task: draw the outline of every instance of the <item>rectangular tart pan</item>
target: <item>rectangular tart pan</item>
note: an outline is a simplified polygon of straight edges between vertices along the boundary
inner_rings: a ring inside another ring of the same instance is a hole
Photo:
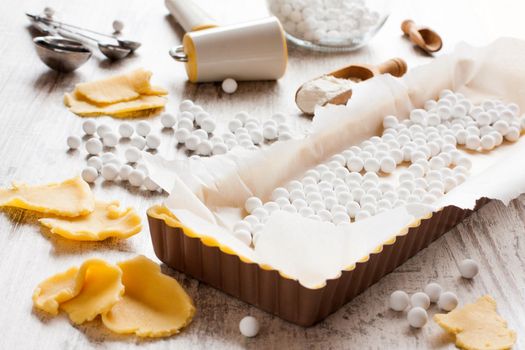
[[[311,326],[321,321],[406,261],[488,202],[488,198],[480,198],[472,211],[452,206],[448,206],[430,216],[415,222],[394,238],[385,243],[368,256],[342,272],[339,278],[327,280],[324,288],[310,289],[303,286],[297,281],[283,276],[277,271],[255,263],[247,262],[232,252],[222,249],[212,242],[202,242],[200,238],[191,233],[163,206],[152,206],[148,211],[148,219],[152,241],[155,253],[160,260],[168,266],[241,300],[290,322],[302,326]]]

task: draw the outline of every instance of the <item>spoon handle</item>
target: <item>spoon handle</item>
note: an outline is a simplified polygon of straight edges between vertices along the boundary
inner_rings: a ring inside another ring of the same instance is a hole
[[[61,28],[57,28],[57,33],[62,36],[71,39],[81,41],[89,40],[98,44],[100,42],[95,38],[80,32],[72,30],[68,28],[60,27]]]
[[[425,41],[420,32],[418,27],[417,26],[414,21],[410,20],[406,20],[401,23],[401,28],[404,34],[408,36],[409,40],[414,44],[425,50],[426,50],[426,45]]]
[[[53,19],[27,13],[25,14],[30,18],[32,22],[41,24],[46,25],[55,29],[62,29],[67,30],[76,34],[80,32],[75,32],[71,29],[75,29],[83,32],[88,32],[96,35],[114,39],[116,38],[112,35],[105,34],[89,29],[59,21]]]
[[[377,66],[377,68],[380,74],[384,74],[388,73],[396,77],[400,77],[404,75],[407,71],[407,65],[405,61],[403,59],[399,58],[394,58],[384,62]]]
[[[409,39],[412,43],[424,49],[426,48],[426,44],[425,39],[424,39],[420,30],[422,29],[412,20],[404,20],[401,25],[401,29],[403,32]]]
[[[411,32],[417,32],[417,29],[414,21],[412,20],[406,20],[402,22],[401,27],[402,30],[404,34],[409,35],[410,35]]]

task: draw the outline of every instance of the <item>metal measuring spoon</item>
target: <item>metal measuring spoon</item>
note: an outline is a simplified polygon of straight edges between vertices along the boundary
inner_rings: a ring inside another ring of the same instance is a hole
[[[88,35],[63,28],[59,28],[61,29],[57,29],[57,33],[62,36],[70,39],[82,41],[82,38],[87,39],[94,42],[102,53],[108,58],[112,60],[118,60],[123,58],[127,56],[131,53],[131,49],[124,48],[118,45],[107,43],[102,42]]]
[[[141,45],[141,43],[136,41],[128,40],[123,39],[115,38],[121,47],[127,48],[128,49],[132,51],[132,52],[138,49]]]
[[[92,54],[91,50],[81,43],[75,40],[71,40],[56,36],[46,36],[42,37],[37,37],[33,39],[37,53],[41,60],[49,67],[54,70],[62,72],[70,72],[75,70],[85,63],[90,58]]]
[[[117,41],[119,46],[123,48],[131,50],[132,52],[138,49],[141,45],[141,43],[133,40],[121,39],[115,36],[102,33],[89,29],[80,27],[78,26],[44,18],[41,18],[45,21],[58,25],[62,27],[68,27],[87,32],[100,36],[113,39],[113,40]]]
[[[131,50],[115,45],[103,43],[97,43],[98,47],[101,52],[107,57],[112,60],[118,60],[123,58],[127,56],[131,53]]]
[[[113,39],[118,42],[119,46],[126,49],[133,51],[137,50],[141,45],[141,43],[137,41],[122,39],[115,36],[99,32],[86,28],[58,21],[53,19],[35,15],[29,14],[25,14],[35,23],[44,23],[56,27],[67,28],[71,28],[82,31],[91,33],[100,36]]]
[[[97,44],[100,51],[107,57],[112,60],[119,60],[129,55],[134,50],[120,45],[120,41],[113,37],[119,43],[118,45],[102,42],[92,36],[86,34],[69,28],[70,27],[81,28],[69,25],[64,25],[60,22],[55,22],[52,20],[42,17],[30,14],[26,14],[36,28],[48,34],[57,35],[67,38],[80,43],[85,39],[89,40]],[[136,42],[126,40],[122,40],[123,44],[128,46],[137,48],[141,44]],[[82,31],[86,29],[78,29]],[[87,30],[89,32],[93,31]]]

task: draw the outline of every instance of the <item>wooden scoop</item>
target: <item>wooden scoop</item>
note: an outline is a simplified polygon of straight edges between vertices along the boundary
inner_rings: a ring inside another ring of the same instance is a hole
[[[436,32],[431,29],[427,27],[419,27],[411,20],[406,20],[401,23],[401,28],[404,34],[407,35],[411,42],[426,52],[431,53],[439,51],[442,47],[442,39]]]
[[[403,76],[407,70],[407,64],[402,58],[393,58],[382,63],[376,66],[367,64],[355,64],[348,66],[342,68],[327,74],[328,76],[332,76],[336,78],[355,80],[357,83],[381,74],[390,74],[397,77]],[[351,97],[352,93],[351,88],[341,93],[322,104],[322,105],[331,104],[346,104]],[[306,83],[305,82],[297,91],[295,96],[296,104],[303,113],[312,115],[314,111],[305,111],[298,103],[298,95],[300,91]]]

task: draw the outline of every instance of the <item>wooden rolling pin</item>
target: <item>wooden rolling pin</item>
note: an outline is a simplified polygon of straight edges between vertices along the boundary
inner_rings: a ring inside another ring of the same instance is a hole
[[[442,40],[440,36],[434,31],[427,27],[419,27],[411,20],[406,20],[401,23],[401,28],[403,32],[410,40],[414,44],[419,47],[427,53],[431,53],[439,51],[442,47]]]
[[[354,64],[342,68],[325,75],[341,79],[348,79],[356,82],[357,83],[381,74],[390,74],[397,77],[403,76],[407,70],[407,64],[402,58],[393,58],[382,63],[376,66],[368,64]],[[352,89],[348,89],[325,101],[319,101],[318,105],[335,104],[346,104],[351,97],[352,93]],[[300,110],[304,113],[312,115],[314,110],[304,108],[298,100],[302,90],[307,83],[304,83],[297,91],[295,97],[296,103]],[[324,78],[323,77],[319,77],[311,81]]]

